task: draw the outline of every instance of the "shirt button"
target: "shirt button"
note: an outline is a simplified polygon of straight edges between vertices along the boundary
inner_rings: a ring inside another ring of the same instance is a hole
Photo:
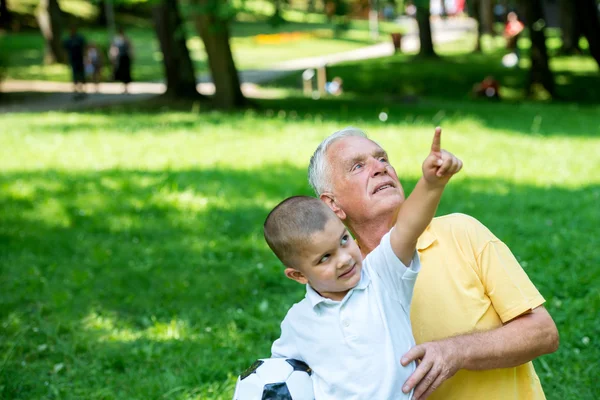
[[[343,326],[345,327],[349,327],[350,326],[350,322],[348,320],[344,320],[343,322]]]

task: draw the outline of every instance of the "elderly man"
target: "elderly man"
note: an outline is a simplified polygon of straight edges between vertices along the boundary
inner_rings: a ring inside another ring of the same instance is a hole
[[[414,360],[419,359],[421,363],[402,388],[407,393],[414,388],[414,399],[439,399],[532,400],[546,398],[531,361],[538,356],[556,351],[558,344],[558,332],[551,317],[542,305],[544,300],[507,247],[477,220],[462,213],[435,218],[419,240],[417,247],[423,267],[415,286],[411,310],[411,322],[417,346],[408,351],[400,362],[405,365]],[[311,158],[309,169],[309,181],[318,196],[341,218],[357,240],[364,256],[374,249],[393,224],[405,196],[399,180],[384,150],[358,129],[348,128],[331,135],[320,144]],[[441,150],[445,166],[454,161],[452,154]]]

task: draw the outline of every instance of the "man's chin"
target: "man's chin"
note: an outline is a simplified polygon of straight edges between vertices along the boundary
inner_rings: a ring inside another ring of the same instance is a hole
[[[395,213],[404,200],[404,196],[398,192],[393,193],[389,193],[384,196],[376,196],[372,198],[372,203],[370,207],[370,211],[376,214]]]

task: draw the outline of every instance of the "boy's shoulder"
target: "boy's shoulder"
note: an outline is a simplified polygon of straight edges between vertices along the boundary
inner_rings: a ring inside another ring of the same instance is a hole
[[[313,307],[310,301],[306,296],[302,300],[292,305],[288,310],[283,322],[287,322],[287,323],[291,324],[304,318],[312,311]]]

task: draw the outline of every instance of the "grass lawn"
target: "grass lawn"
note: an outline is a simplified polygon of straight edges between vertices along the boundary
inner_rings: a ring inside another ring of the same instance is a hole
[[[597,377],[600,355],[600,283],[598,237],[600,177],[597,170],[600,141],[600,107],[557,104],[499,104],[440,99],[396,105],[374,99],[338,98],[318,101],[295,99],[260,102],[261,109],[228,114],[213,112],[197,114],[175,109],[123,107],[96,112],[4,115],[0,146],[0,399],[231,399],[235,376],[258,357],[269,356],[270,343],[279,335],[279,323],[289,306],[303,297],[303,287],[283,278],[282,268],[262,240],[261,225],[269,209],[288,194],[311,194],[305,179],[308,158],[324,135],[350,124],[362,127],[386,147],[407,189],[415,185],[435,124],[444,126],[443,145],[464,159],[464,171],[449,185],[438,213],[463,212],[477,217],[509,245],[545,298],[562,336],[560,351],[534,361],[548,399],[597,399],[600,388]],[[384,124],[377,117],[383,110],[390,116]]]

